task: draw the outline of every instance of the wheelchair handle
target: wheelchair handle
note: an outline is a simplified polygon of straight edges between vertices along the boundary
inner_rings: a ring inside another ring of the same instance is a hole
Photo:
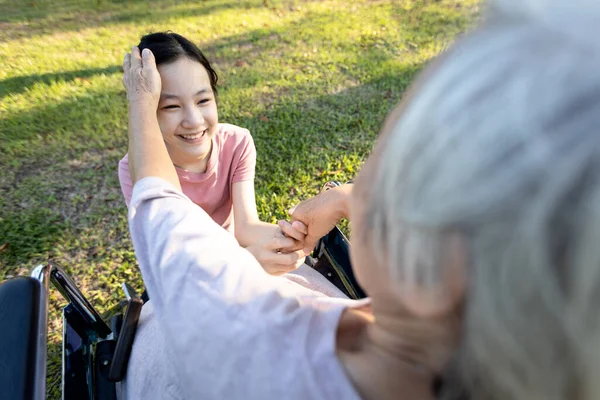
[[[111,334],[111,330],[79,290],[75,284],[67,274],[59,267],[55,265],[49,264],[51,269],[50,276],[52,283],[68,302],[70,302],[76,310],[80,313],[82,318],[93,328],[90,332],[85,332],[93,338],[97,335],[104,339]]]

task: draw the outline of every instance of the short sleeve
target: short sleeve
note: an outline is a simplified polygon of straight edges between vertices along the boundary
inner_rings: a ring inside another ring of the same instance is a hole
[[[128,161],[128,155],[124,155],[126,156],[120,160],[118,167],[118,175],[121,188],[126,204],[129,207],[132,195],[133,189],[132,181],[129,170]]]
[[[253,180],[255,176],[256,158],[256,149],[252,137],[249,133],[244,135],[244,139],[240,146],[242,149],[241,155],[239,159],[239,163],[235,166],[231,183],[234,183],[244,181]]]

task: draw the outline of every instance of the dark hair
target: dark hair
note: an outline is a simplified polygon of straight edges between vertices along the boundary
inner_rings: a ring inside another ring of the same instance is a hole
[[[170,31],[151,33],[142,37],[138,46],[141,51],[146,48],[151,50],[155,58],[157,66],[174,62],[181,57],[184,56],[200,63],[206,70],[209,77],[211,88],[216,98],[218,94],[217,89],[218,76],[208,60],[197,46],[191,41],[180,35]]]

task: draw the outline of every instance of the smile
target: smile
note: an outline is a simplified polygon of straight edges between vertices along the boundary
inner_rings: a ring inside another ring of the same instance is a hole
[[[202,130],[204,131],[188,134],[180,134],[176,136],[178,136],[187,142],[193,142],[198,141],[204,137],[207,134],[208,130]]]

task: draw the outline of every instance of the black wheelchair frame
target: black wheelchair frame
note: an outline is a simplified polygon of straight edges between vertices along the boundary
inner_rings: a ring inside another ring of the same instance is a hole
[[[35,267],[29,277],[17,277],[0,284],[0,324],[3,328],[0,350],[0,372],[0,390],[6,399],[23,400],[44,399],[46,395],[47,320],[50,283],[59,291],[68,303],[63,310],[62,374],[61,391],[63,400],[117,400],[119,382],[124,378],[138,320],[143,302],[128,284],[123,284],[126,300],[120,303],[110,319],[111,327],[108,326],[66,273],[58,266],[48,264]]]

